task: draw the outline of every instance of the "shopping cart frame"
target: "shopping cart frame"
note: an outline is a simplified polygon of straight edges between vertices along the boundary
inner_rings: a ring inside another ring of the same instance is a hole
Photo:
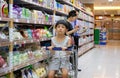
[[[78,71],[77,66],[78,68],[78,54],[76,48],[75,50],[75,46],[71,46],[69,47],[64,51],[71,51],[71,53],[70,57],[72,57],[72,64],[71,62],[72,66],[71,68],[73,69],[70,69],[69,73],[72,72],[73,75],[69,75],[71,74],[68,75],[71,76],[68,78],[77,78]],[[54,51],[62,51],[62,48],[60,47],[55,47],[51,49]],[[50,62],[51,53],[49,52],[47,53],[48,57],[48,62]],[[48,49],[49,50],[46,46],[45,50],[46,48],[46,53]],[[73,73],[74,71],[74,75]],[[59,76],[59,78],[60,78],[60,77]]]

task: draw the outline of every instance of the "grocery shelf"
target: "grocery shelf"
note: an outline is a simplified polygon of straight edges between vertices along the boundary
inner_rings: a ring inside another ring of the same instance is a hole
[[[2,42],[4,41],[0,42],[0,47],[7,46],[11,45],[10,44],[10,43],[11,42],[7,41]]]
[[[14,40],[13,43],[14,45],[19,44],[24,44],[31,43],[38,42],[46,40],[50,40],[50,38],[42,38],[40,39],[30,39],[18,40]],[[4,42],[0,42],[0,47],[7,46],[11,45],[10,44],[10,42],[8,41]]]
[[[95,23],[92,21],[84,19],[84,21],[91,23]]]
[[[78,17],[78,21],[79,20],[85,21],[91,23],[95,23],[93,21],[87,20],[81,17]]]
[[[42,38],[40,39],[30,39],[18,40],[14,40],[13,43],[14,45],[18,44],[22,44],[33,43],[42,41],[46,40],[50,40],[50,38]]]
[[[78,17],[78,20],[80,20],[84,21],[85,20],[81,17],[82,18]]]
[[[0,68],[0,76],[7,74],[10,72],[10,67],[3,67],[5,68]]]
[[[80,8],[76,6],[71,3],[64,0],[55,0],[63,4],[68,4],[66,5],[72,6],[76,9],[80,10]]]
[[[62,11],[56,10],[56,15],[65,16],[69,15],[68,14]]]
[[[78,7],[71,3],[64,0],[55,0],[63,4],[66,4],[70,6],[73,6],[75,9],[80,10],[88,15],[92,16],[93,18],[93,15],[88,13],[81,8],[83,7]]]
[[[16,4],[20,6],[23,6],[30,9],[39,10],[44,11],[50,14],[53,14],[54,10],[53,8],[48,8],[41,5],[32,1],[26,0],[14,0],[14,4]]]
[[[93,46],[91,46],[91,47],[87,49],[84,51],[79,51],[78,53],[78,57],[79,57],[83,55],[95,47]]]
[[[93,34],[84,34],[78,37],[89,36],[93,36]]]
[[[17,44],[24,44],[36,42],[39,42],[41,40],[36,40],[33,39],[29,40],[15,40],[12,42],[16,45]]]
[[[50,38],[46,38],[46,36],[43,37],[43,36],[38,39],[29,39],[15,40],[11,38],[14,32],[14,30],[13,32],[14,28],[15,24],[17,28],[18,25],[18,29],[20,26],[21,30],[23,27],[23,29],[27,29],[31,26],[33,27],[31,27],[32,29],[35,25],[35,29],[40,28],[44,28],[42,27],[46,25],[48,28],[48,26],[52,26],[54,25],[53,22],[55,18],[53,16],[52,18],[52,14],[54,16],[55,15],[59,17],[63,16],[67,16],[68,14],[61,10],[55,9],[55,7],[51,8],[45,7],[47,6],[46,4],[44,5],[37,3],[36,3],[31,0],[9,0],[8,3],[9,3],[8,5],[10,17],[12,17],[14,10],[12,8],[13,5],[18,5],[20,8],[29,9],[29,10],[32,14],[32,11],[30,10],[35,10],[42,12],[41,14],[43,14],[43,17],[38,17],[42,19],[37,20],[33,18],[30,19],[30,16],[28,19],[26,16],[22,18],[18,19],[16,15],[14,18],[8,18],[0,17],[0,22],[5,22],[5,23],[10,21],[10,23],[8,23],[9,34],[10,42],[8,39],[7,41],[3,40],[3,42],[1,39],[0,43],[0,47],[5,46],[9,46],[9,55],[7,56],[11,56],[11,58],[15,57],[13,56],[14,52],[13,51],[14,45],[21,44],[36,43],[40,44],[40,42],[48,40],[51,40],[51,36]],[[86,42],[78,47],[82,48],[80,47],[87,48],[81,53],[83,54],[87,51],[91,49],[94,46],[90,46],[89,47],[89,43],[91,45],[91,44],[93,45],[94,41],[92,39],[94,35],[91,32],[94,31],[92,27],[93,27],[94,19],[93,21],[94,17],[94,16],[89,13],[82,7],[78,7],[75,5],[71,3],[66,1],[67,0],[55,0],[63,4],[70,5],[67,7],[71,6],[76,9],[81,11],[81,15],[83,14],[83,16],[80,16],[78,19],[83,21],[81,22],[86,24],[85,25],[85,26],[89,26],[88,28],[90,28],[87,30],[90,30],[90,33],[85,33],[81,36],[80,37],[86,36],[91,39],[89,39],[85,38],[90,42]],[[25,61],[21,63],[22,62],[17,63],[13,63],[13,59],[10,59],[8,62],[12,64],[12,63],[15,65],[11,65],[11,69],[10,67],[0,68],[0,77],[1,78],[1,76],[6,74],[10,73],[10,77],[8,78],[13,78],[13,74],[12,76],[13,71],[21,70],[21,68],[23,68],[27,66],[31,65],[44,60],[48,58],[48,56],[44,54],[41,57],[37,58],[30,58]],[[49,14],[50,16],[51,21],[50,19],[50,21],[46,21],[49,20]],[[82,17],[84,17],[84,16],[85,14],[86,19]],[[88,25],[87,23],[91,24],[89,25],[91,26]],[[44,78],[46,75],[43,76],[43,77]],[[36,45],[39,46],[41,45]],[[27,48],[26,45],[25,47]],[[87,18],[88,16],[88,20]]]
[[[39,24],[48,25],[52,25],[52,21],[44,21],[38,20],[26,19],[14,19],[14,23],[19,23],[32,24]]]
[[[85,43],[78,46],[79,47],[81,47],[92,42],[94,42],[94,40],[92,40],[90,41]]]
[[[36,58],[28,61],[19,65],[14,66],[13,69],[15,71],[25,67],[36,63],[43,60],[47,59],[47,57],[49,56],[45,55],[41,57],[36,59]]]
[[[3,22],[7,22],[13,20],[10,18],[0,17],[0,21]]]

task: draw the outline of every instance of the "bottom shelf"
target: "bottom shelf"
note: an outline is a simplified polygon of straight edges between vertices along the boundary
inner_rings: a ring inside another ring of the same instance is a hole
[[[45,59],[47,59],[47,55],[44,55],[44,56],[37,59],[29,60],[28,62],[24,63],[21,64],[14,67],[13,70],[15,71],[22,68],[27,66],[30,65],[34,64]]]
[[[78,57],[82,56],[84,54],[90,50],[94,48],[95,47],[92,47],[87,50],[82,52],[78,52]]]
[[[10,73],[10,67],[6,67],[4,68],[0,68],[0,76],[4,75],[8,73]]]
[[[92,42],[83,46],[78,49],[78,57],[82,56],[84,54],[93,48],[94,48],[94,43]]]

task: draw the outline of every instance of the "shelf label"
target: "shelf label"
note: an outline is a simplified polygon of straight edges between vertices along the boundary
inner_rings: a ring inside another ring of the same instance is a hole
[[[15,19],[15,22],[19,22],[19,20],[17,19]]]
[[[33,43],[33,40],[31,40],[31,43]]]
[[[41,23],[39,20],[39,25]]]
[[[41,24],[45,24],[43,22],[43,20]]]
[[[27,19],[27,23],[30,23],[29,19],[28,21]]]
[[[52,22],[50,22],[50,25],[52,25]]]
[[[34,24],[36,24],[37,23],[35,19]]]
[[[1,20],[2,20],[1,16],[0,19]]]
[[[37,41],[39,42],[39,38]]]
[[[26,42],[27,41],[24,41],[24,45]]]
[[[15,45],[18,43],[14,42]]]

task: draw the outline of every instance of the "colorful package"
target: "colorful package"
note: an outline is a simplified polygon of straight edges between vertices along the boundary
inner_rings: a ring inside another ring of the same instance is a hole
[[[6,1],[4,0],[0,0],[1,4],[0,9],[1,7],[2,12],[1,10],[1,16],[4,17],[8,17],[8,5]]]

